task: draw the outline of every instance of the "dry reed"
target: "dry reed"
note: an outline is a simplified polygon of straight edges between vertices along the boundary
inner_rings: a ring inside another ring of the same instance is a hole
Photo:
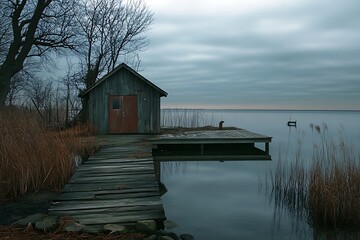
[[[309,172],[308,195],[308,214],[314,225],[336,227],[359,226],[360,222],[360,160],[359,155],[355,152],[353,148],[346,146],[345,142],[341,139],[337,143],[333,141],[325,141],[319,151],[315,156],[316,161],[312,166]]]
[[[164,127],[174,127],[193,128],[197,127],[210,126],[214,125],[214,118],[213,116],[209,116],[202,111],[203,110],[191,109],[162,109],[161,112],[161,126]]]
[[[26,193],[43,189],[55,190],[60,190],[68,180],[74,171],[74,154],[82,154],[89,155],[94,148],[93,139],[84,136],[80,138],[71,136],[70,130],[66,135],[58,131],[48,130],[45,125],[29,112],[17,110],[5,110],[0,113],[0,199],[7,198],[13,198]]]
[[[360,155],[358,150],[353,146],[347,144],[342,135],[336,140],[327,135],[327,127],[324,123],[323,127],[311,125],[312,130],[319,136],[318,141],[314,142],[314,147],[312,156],[310,156],[310,160],[305,156],[298,153],[292,161],[279,161],[275,172],[270,174],[272,186],[272,195],[275,201],[275,207],[279,209],[285,207],[289,210],[291,214],[297,218],[305,218],[311,226],[324,228],[357,227],[360,225]]]

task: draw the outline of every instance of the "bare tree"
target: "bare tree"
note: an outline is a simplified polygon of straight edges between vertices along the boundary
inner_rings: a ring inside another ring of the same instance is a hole
[[[26,73],[22,72],[18,72],[20,73],[15,74],[11,80],[10,85],[10,89],[7,95],[6,100],[6,101],[10,106],[14,105],[14,103],[19,97],[21,90],[23,90],[25,86],[26,82],[29,77]]]
[[[124,58],[124,62],[127,62],[128,65],[132,66],[133,69],[139,72],[144,70],[145,69],[141,68],[141,60],[138,53],[134,52],[136,53],[128,54],[126,54]]]
[[[44,110],[48,107],[52,92],[52,82],[46,82],[43,80],[39,78],[33,78],[28,84],[27,91],[28,95],[35,103],[38,108]]]
[[[31,84],[31,81],[35,78],[36,78],[37,73],[39,73],[41,68],[41,63],[37,61],[30,61],[26,60],[22,69],[22,70],[15,74],[11,79],[10,85],[10,89],[8,93],[6,99],[6,103],[9,105],[13,105],[16,101],[16,104],[18,104],[22,101],[26,101],[24,100],[29,96],[26,96],[29,84]]]
[[[0,17],[1,15],[0,31],[0,109],[5,106],[5,100],[7,95],[10,90],[11,78],[17,73],[22,70],[24,63],[29,57],[43,57],[52,50],[56,50],[64,48],[72,48],[74,43],[72,42],[74,38],[73,27],[73,4],[77,1],[67,0],[39,0],[35,1],[25,0],[0,0]]]
[[[84,0],[82,3],[84,13],[78,19],[82,32],[81,36],[84,48],[80,50],[82,53],[82,59],[84,76],[83,80],[86,88],[92,85],[101,75],[114,69],[118,63],[119,59],[127,54],[136,52],[147,46],[148,40],[143,34],[149,27],[153,20],[153,14],[142,0],[130,0],[126,1],[116,0]]]
[[[75,71],[74,69],[74,65],[67,58],[67,71],[65,75],[60,80],[61,84],[65,86],[65,126],[69,126],[70,116],[70,111],[74,106],[74,93],[78,93],[78,88],[77,83],[78,75]],[[75,99],[78,99],[77,94],[75,94]]]
[[[39,78],[30,78],[32,79],[28,82],[26,91],[28,96],[31,100],[41,115],[44,120],[48,122],[51,120],[52,109],[54,93],[52,83],[52,81],[46,81]]]

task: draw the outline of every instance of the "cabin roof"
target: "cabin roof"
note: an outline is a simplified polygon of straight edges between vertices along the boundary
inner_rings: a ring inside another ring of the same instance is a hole
[[[83,97],[94,89],[103,82],[105,81],[117,72],[121,70],[121,69],[125,69],[132,73],[146,84],[153,88],[154,89],[159,92],[161,97],[164,96],[166,97],[169,94],[163,90],[141,75],[126,64],[124,63],[122,63],[119,65],[114,69],[110,72],[108,73],[91,86],[78,96],[81,97]]]

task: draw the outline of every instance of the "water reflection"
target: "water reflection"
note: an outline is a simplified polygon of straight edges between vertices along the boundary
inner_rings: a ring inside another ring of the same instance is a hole
[[[321,240],[334,239],[339,240],[360,239],[359,231],[351,230],[330,230],[317,227],[312,227],[306,213],[306,205],[302,195],[296,192],[290,194],[271,188],[269,184],[264,188],[258,179],[259,175],[255,174],[255,170],[269,162],[250,162],[217,162],[165,162],[161,163],[162,178],[170,191],[164,195],[166,213],[168,218],[176,222],[179,226],[172,230],[180,232],[188,231],[196,236],[204,236],[196,239],[213,239],[203,232],[209,224],[218,226],[218,221],[222,221],[221,226],[232,236],[243,236],[243,229],[247,229],[247,238],[258,234],[256,224],[266,228],[266,222],[271,222],[271,230],[253,239],[312,239]],[[268,204],[260,199],[266,193]],[[266,206],[270,206],[269,219],[266,213]],[[242,238],[225,238],[215,238],[216,239],[244,239]],[[177,188],[172,189],[173,184],[177,182]],[[255,184],[250,184],[257,182],[257,189],[254,188]],[[286,224],[291,228],[287,232]],[[194,229],[194,224],[199,227]],[[192,230],[182,230],[188,228]]]
[[[196,239],[248,239],[257,240],[274,239],[278,240],[299,239],[337,239],[341,240],[354,239],[360,239],[359,232],[347,229],[343,230],[326,230],[322,228],[313,226],[304,213],[298,210],[305,208],[300,204],[295,204],[285,198],[280,194],[276,195],[272,190],[270,173],[275,172],[279,161],[293,163],[294,156],[313,155],[314,142],[320,140],[318,135],[313,135],[309,123],[313,122],[314,126],[326,121],[329,127],[329,132],[334,136],[339,135],[339,125],[343,123],[347,131],[345,135],[349,142],[360,146],[360,135],[359,131],[360,113],[293,112],[292,117],[297,120],[297,128],[288,128],[286,124],[289,119],[289,112],[229,111],[210,111],[216,116],[221,115],[227,125],[240,127],[274,137],[270,151],[273,161],[207,162],[163,162],[161,167],[162,173],[161,180],[166,184],[168,191],[162,198],[167,217],[176,222],[179,226],[171,231],[181,233],[188,232],[193,234]],[[307,166],[312,161],[306,161]]]
[[[164,162],[162,168],[161,179],[166,185],[169,191],[162,197],[167,217],[175,222],[180,226],[173,231],[184,232],[189,232],[194,235],[196,239],[248,239],[256,235],[267,236],[271,235],[270,229],[266,228],[258,229],[255,225],[266,226],[266,222],[271,221],[271,212],[266,209],[266,215],[264,218],[264,209],[266,205],[266,201],[262,195],[258,193],[258,172],[270,161],[228,161],[222,162],[218,161],[184,162]],[[264,237],[260,239],[268,239]]]
[[[170,175],[177,174],[177,175],[182,174],[186,174],[187,169],[187,165],[188,165],[186,161],[169,161],[165,162],[162,162],[161,167],[161,172],[164,176],[165,177],[169,177]]]
[[[160,161],[154,160],[155,173],[157,178],[158,182],[162,182],[161,181],[163,174],[165,178],[166,178],[174,174],[185,174],[186,172],[187,161]]]

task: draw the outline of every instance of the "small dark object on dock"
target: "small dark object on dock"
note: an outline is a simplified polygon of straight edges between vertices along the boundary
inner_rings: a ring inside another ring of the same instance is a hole
[[[296,127],[297,123],[296,121],[288,121],[287,125],[290,127],[291,126],[292,126]]]
[[[224,121],[220,121],[219,124],[219,129],[222,130],[223,129],[223,125]]]

